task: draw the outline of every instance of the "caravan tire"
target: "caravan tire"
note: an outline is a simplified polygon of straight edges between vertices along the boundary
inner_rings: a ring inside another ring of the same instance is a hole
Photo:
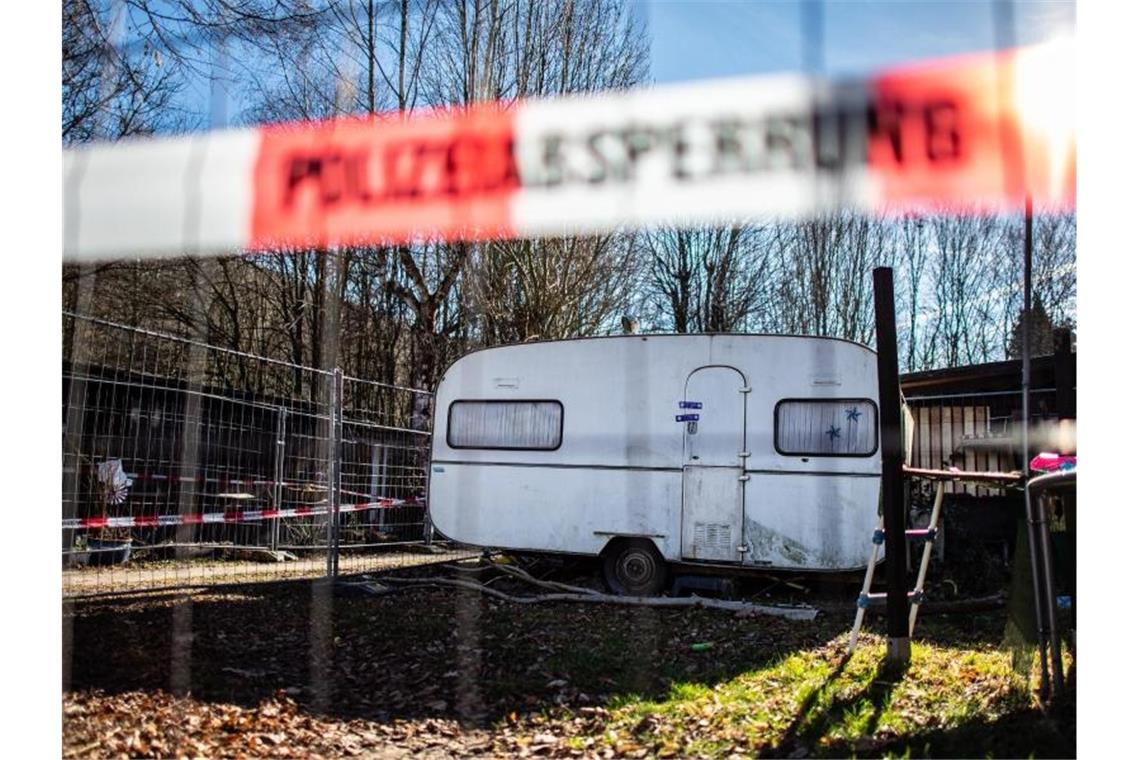
[[[604,554],[603,573],[607,585],[614,593],[625,596],[655,596],[661,593],[665,585],[667,573],[666,565],[660,553],[651,541],[643,539],[631,539],[614,543],[609,546]]]

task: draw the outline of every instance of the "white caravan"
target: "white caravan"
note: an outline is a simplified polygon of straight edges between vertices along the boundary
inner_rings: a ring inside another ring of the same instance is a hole
[[[870,537],[877,524],[880,483],[880,460],[876,354],[867,347],[838,339],[765,335],[703,334],[699,335],[636,335],[521,344],[476,351],[451,364],[437,388],[429,490],[430,520],[442,535],[463,543],[508,550],[603,556],[606,579],[617,592],[655,594],[664,585],[668,563],[841,572],[865,566]]]

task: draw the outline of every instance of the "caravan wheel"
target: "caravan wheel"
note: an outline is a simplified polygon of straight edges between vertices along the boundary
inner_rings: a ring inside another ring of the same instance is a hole
[[[660,593],[665,586],[667,569],[664,561],[653,542],[643,539],[632,539],[609,545],[605,554],[603,568],[606,583],[613,592],[625,596],[654,596]]]

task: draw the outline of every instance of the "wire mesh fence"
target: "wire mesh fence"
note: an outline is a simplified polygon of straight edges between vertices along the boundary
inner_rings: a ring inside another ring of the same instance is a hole
[[[425,465],[431,433],[411,425],[414,406],[431,402],[425,391],[343,376],[339,370],[320,370],[65,312],[62,399],[63,521],[62,525],[63,589],[65,596],[162,587],[315,576],[413,564],[453,555],[455,548],[433,545],[425,507]]]

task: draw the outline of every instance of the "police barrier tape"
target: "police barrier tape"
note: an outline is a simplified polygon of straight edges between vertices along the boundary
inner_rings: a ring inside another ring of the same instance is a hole
[[[330,510],[327,506],[301,506],[293,508],[250,510],[236,510],[213,513],[119,516],[105,516],[63,519],[62,529],[126,528],[248,522],[253,522],[271,519],[316,516],[328,514]],[[340,505],[339,512],[343,513],[408,506],[423,506],[424,502],[418,499],[395,499],[385,498],[367,502]]]
[[[794,218],[842,207],[873,213],[1019,208],[1029,194],[1040,204],[1072,205],[1075,201],[1075,68],[1069,45],[1060,43],[932,61],[892,69],[863,81],[831,82],[800,76],[762,76],[659,87],[643,90],[373,117],[290,124],[67,149],[64,162],[65,258],[91,261],[115,256],[201,254],[407,242],[429,236],[452,240],[595,233],[630,226],[728,221],[760,216]]]

